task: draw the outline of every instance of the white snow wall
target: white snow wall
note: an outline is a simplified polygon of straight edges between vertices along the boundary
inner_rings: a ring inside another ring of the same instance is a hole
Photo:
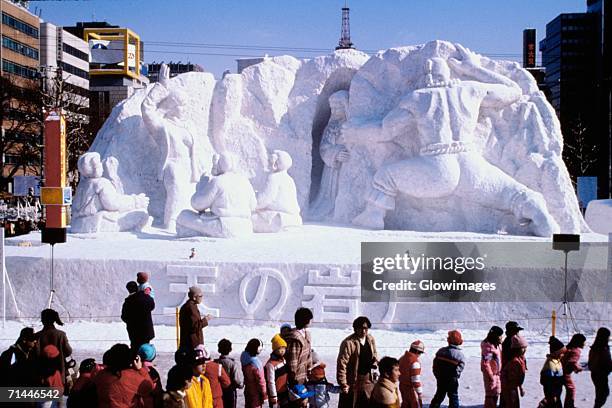
[[[153,261],[118,259],[78,259],[56,258],[54,264],[54,285],[56,292],[53,306],[65,319],[80,320],[119,321],[122,302],[126,296],[125,283],[134,279],[135,271],[148,271],[155,291],[156,308],[154,312],[156,323],[174,324],[174,310],[185,302],[188,287],[197,284],[205,291],[201,311],[220,317],[212,324],[278,325],[282,322],[292,322],[295,310],[299,307],[311,308],[319,327],[348,327],[358,315],[368,315],[373,322],[383,323],[389,328],[398,330],[415,329],[487,328],[494,324],[501,325],[507,320],[528,321],[532,329],[547,327],[550,323],[551,310],[559,308],[560,302],[452,303],[361,303],[360,265],[256,262],[251,263],[183,261]],[[48,294],[49,259],[31,256],[8,256],[6,260],[8,273],[23,317],[35,317],[47,306]],[[611,316],[612,303],[572,303],[572,311],[579,320],[580,330],[595,329]],[[528,281],[532,270],[514,269],[508,272],[516,282]],[[549,283],[539,282],[524,287],[525,291],[539,291]],[[11,319],[17,314],[10,297],[7,306],[7,314]],[[581,285],[588,287],[596,284],[583,278]]]

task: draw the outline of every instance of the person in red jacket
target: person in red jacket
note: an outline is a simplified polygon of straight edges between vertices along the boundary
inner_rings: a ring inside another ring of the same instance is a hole
[[[485,397],[484,408],[496,408],[498,399],[501,393],[501,368],[502,350],[501,345],[503,333],[503,328],[494,325],[489,331],[486,338],[481,343],[481,370],[483,374],[485,393]]]
[[[266,381],[268,398],[270,407],[286,407],[289,401],[287,385],[287,369],[284,357],[286,350],[287,344],[280,334],[275,334],[271,340],[273,352],[270,354],[270,358],[265,365],[264,370]]]
[[[262,363],[257,356],[263,351],[263,343],[258,339],[250,339],[240,358],[244,375],[244,381],[245,387],[244,391],[245,401],[245,408],[262,408],[267,398],[265,377]]]
[[[61,390],[62,395],[64,390],[63,380],[60,369],[60,352],[56,346],[50,344],[43,348],[38,362],[40,385],[46,387],[52,387]]]
[[[582,349],[583,349],[586,343],[586,337],[579,333],[574,335],[566,347],[566,351],[561,360],[564,376],[564,380],[566,391],[564,406],[566,408],[574,408],[574,406],[576,395],[576,387],[571,374],[581,372],[583,370],[579,363]]]
[[[520,397],[524,397],[525,393],[522,386],[525,378],[526,370],[526,365],[524,356],[528,345],[525,339],[518,335],[513,335],[511,342],[511,351],[509,355],[509,361],[502,366],[504,381],[502,384],[502,395],[504,402],[504,408],[520,408]]]
[[[93,377],[97,399],[97,407],[128,408],[138,407],[153,408],[154,404],[152,395],[154,385],[149,375],[143,367],[142,361],[138,355],[134,356],[128,345],[124,344],[115,344],[110,350],[105,353],[104,360],[106,368]]]
[[[420,374],[421,374],[421,364],[419,359],[425,350],[424,342],[417,340],[411,343],[409,350],[399,359],[400,378],[399,376],[399,387],[402,398],[401,408],[423,408],[422,397],[423,391]]]
[[[204,375],[209,381],[213,398],[213,408],[224,408],[223,399],[223,390],[228,388],[231,385],[231,381],[226,371],[220,364],[210,360],[205,363]],[[199,344],[195,349],[196,353],[200,352],[204,355],[209,355],[204,346]]]

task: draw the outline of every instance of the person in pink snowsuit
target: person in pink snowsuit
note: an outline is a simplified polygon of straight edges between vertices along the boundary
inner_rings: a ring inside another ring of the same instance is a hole
[[[497,326],[493,326],[489,331],[485,340],[481,341],[481,370],[483,374],[485,393],[485,397],[484,408],[496,408],[499,397],[501,393],[501,381],[500,377],[501,371],[501,345],[503,329]]]

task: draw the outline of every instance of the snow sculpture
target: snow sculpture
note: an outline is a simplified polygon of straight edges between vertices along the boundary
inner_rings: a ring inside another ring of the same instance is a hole
[[[389,163],[383,164],[374,175],[365,210],[353,219],[353,224],[383,230],[386,211],[395,209],[396,196],[400,193],[419,199],[441,198],[453,195],[476,200],[483,205],[512,213],[520,224],[529,224],[531,233],[541,236],[549,236],[559,231],[559,226],[549,213],[542,195],[528,188],[485,160],[480,152],[475,151],[472,144],[481,106],[500,109],[518,101],[523,93],[517,83],[482,66],[477,56],[458,45],[461,60],[435,57],[427,60],[427,71],[423,86],[402,97],[398,107],[387,114],[379,126],[369,126],[353,132],[347,143],[395,142],[412,151],[414,155]],[[452,80],[450,67],[460,74],[473,80]]]
[[[72,206],[71,232],[80,233],[109,232],[128,231],[139,231],[148,223],[150,218],[147,211],[149,200],[144,194],[138,194],[124,195],[119,192],[110,180],[103,178],[103,166],[99,153],[91,152],[83,155],[79,158],[78,167],[81,177]]]
[[[223,238],[227,238],[247,235],[253,232],[253,225],[251,221],[251,215],[257,204],[254,191],[248,179],[235,171],[237,159],[232,153],[221,153],[217,165],[219,175],[213,176],[203,175],[196,187],[196,192],[191,199],[191,205],[197,211],[183,210],[177,218],[177,236],[184,237],[200,235]]]
[[[183,126],[184,116],[183,102],[187,99],[178,88],[169,87],[170,69],[163,63],[159,75],[159,82],[155,84],[144,99],[141,106],[143,121],[148,131],[160,150],[162,158],[158,178],[163,181],[166,194],[163,222],[163,226],[173,232],[176,227],[176,218],[181,210],[189,207],[189,201],[192,191],[191,183],[196,183],[205,170],[205,157],[198,150],[198,140],[187,127]]]
[[[172,220],[181,209],[190,209],[189,202],[200,175],[211,171],[214,150],[237,154],[236,172],[248,177],[255,190],[263,191],[267,181],[269,152],[277,149],[289,152],[293,161],[291,172],[297,191],[297,201],[303,213],[315,219],[347,225],[364,211],[378,191],[372,184],[382,188],[396,207],[361,223],[380,226],[382,217],[386,229],[547,235],[558,228],[565,233],[588,232],[561,155],[563,144],[559,120],[531,75],[516,63],[472,56],[477,68],[467,66],[459,45],[443,41],[433,41],[422,45],[389,49],[370,56],[355,50],[339,50],[330,55],[303,60],[287,56],[271,57],[236,74],[229,74],[216,81],[211,74],[195,72],[180,75],[138,91],[115,108],[91,147],[103,157],[116,156],[121,164],[118,175],[126,193],[145,193],[151,200],[148,210],[158,223],[172,227]],[[408,120],[421,104],[409,98],[440,97],[431,107],[448,100],[452,109],[433,120],[431,115]],[[431,172],[420,167],[410,186],[393,184],[402,163],[437,163]],[[429,59],[432,71],[444,70],[444,60],[453,86],[426,87],[423,69]],[[436,193],[422,193],[440,184],[454,184],[453,177],[460,177],[454,189],[447,185]],[[346,122],[337,118],[337,98],[344,102]],[[439,125],[443,127],[432,133],[440,139],[436,142],[424,128]],[[327,151],[340,150],[335,161],[328,160]],[[511,99],[497,103],[490,103],[500,93]],[[448,162],[456,162],[456,166],[470,167],[457,173]],[[447,171],[439,180],[433,173]],[[349,92],[348,104],[342,91]],[[456,112],[454,106],[469,110]],[[438,142],[449,146],[429,146]],[[483,180],[494,184],[479,185]]]
[[[118,193],[124,194],[124,189],[123,184],[120,179],[118,173],[119,162],[114,156],[108,156],[103,162],[103,177],[111,181],[112,184],[115,188]]]
[[[319,189],[316,197],[310,205],[309,216],[314,220],[322,220],[333,216],[334,205],[338,189],[338,179],[341,165],[350,158],[350,154],[346,147],[338,142],[340,138],[343,124],[347,120],[348,102],[348,91],[341,90],[331,95],[329,99],[329,103],[331,111],[331,116],[323,134],[320,146],[320,154],[325,165],[323,171]]]
[[[285,229],[302,225],[302,219],[300,215],[300,208],[297,199],[297,192],[294,180],[287,172],[292,165],[292,158],[286,151],[276,150],[270,156],[270,168],[272,172],[268,177],[264,190],[257,194],[257,206],[255,212],[252,217],[254,232],[278,232]]]

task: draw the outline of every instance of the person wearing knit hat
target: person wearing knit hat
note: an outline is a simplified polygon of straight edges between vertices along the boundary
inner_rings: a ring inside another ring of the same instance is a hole
[[[280,327],[280,335],[283,336],[289,332],[291,331],[292,327],[290,323],[283,323]]]
[[[155,302],[153,298],[138,288],[138,283],[131,281],[126,284],[126,287],[130,293],[124,300],[121,312],[121,320],[126,323],[126,328],[130,342],[130,346],[134,353],[137,353],[141,345],[148,343],[155,338],[155,332],[151,313],[155,308]],[[137,289],[131,293],[135,285]]]
[[[497,402],[501,393],[501,346],[503,331],[502,327],[492,326],[489,331],[486,338],[481,343],[481,370],[483,375],[483,379],[485,391],[485,397],[484,408],[493,408],[497,407]]]
[[[289,398],[287,384],[287,370],[284,357],[286,351],[287,343],[279,334],[275,334],[271,340],[273,351],[270,356],[264,367],[264,373],[266,381],[266,389],[270,406],[284,406],[288,404]]]
[[[154,298],[155,296],[154,290],[152,286],[149,281],[149,274],[146,272],[138,272],[137,275],[138,290],[143,292],[147,295],[151,296],[151,298]]]
[[[204,376],[209,380],[213,399],[213,408],[224,408],[223,399],[223,389],[227,389],[231,385],[231,381],[223,366],[216,362],[211,360],[211,356],[207,349],[202,345],[198,345],[195,349],[197,355],[201,357],[204,362]]]
[[[36,350],[37,338],[34,330],[30,327],[24,327],[21,331],[16,343],[12,345],[0,355],[0,386],[22,386],[34,383],[33,374],[36,361]]]
[[[458,393],[459,383],[459,379],[465,366],[465,358],[461,350],[460,346],[463,342],[462,336],[459,330],[451,330],[448,333],[447,341],[449,345],[438,350],[433,362],[433,370],[437,383],[437,387],[436,392],[430,404],[430,408],[439,408],[447,395],[449,399],[449,408],[459,408],[459,397]]]
[[[418,340],[411,343],[410,347],[399,360],[400,377],[399,378],[399,389],[402,396],[403,408],[421,408],[423,405],[422,399],[423,389],[421,381],[421,372],[422,368],[420,360],[420,356],[425,352],[425,346],[422,341]]]
[[[54,344],[48,344],[42,348],[39,361],[39,378],[40,382],[43,386],[57,388],[61,389],[63,394],[64,384],[60,369],[60,351]]]
[[[188,299],[181,307],[179,313],[180,341],[180,348],[188,349],[194,349],[197,345],[204,344],[204,340],[203,329],[208,326],[209,322],[213,317],[210,313],[203,317],[199,310],[198,305],[202,303],[203,297],[203,290],[197,286],[191,286],[188,290]]]
[[[448,332],[448,337],[447,339],[449,344],[459,346],[463,344],[462,333],[458,330],[452,330]]]
[[[63,325],[63,323],[60,318],[58,312],[52,309],[46,309],[41,312],[41,321],[43,324],[43,329],[35,334],[38,338],[38,354],[40,355],[43,349],[48,345],[53,345],[59,352],[59,366],[60,376],[62,380],[62,387],[65,383],[66,373],[65,358],[71,356],[72,350],[65,332],[57,329],[54,324]]]
[[[566,391],[565,397],[565,401],[563,405],[566,408],[574,408],[576,396],[576,385],[572,377],[572,373],[579,373],[583,371],[583,369],[580,365],[581,352],[586,344],[586,337],[582,334],[578,333],[573,335],[566,348],[566,352],[562,358],[562,363],[564,375],[564,383]]]
[[[501,399],[503,400],[505,408],[516,408],[520,407],[520,397],[524,397],[525,393],[523,387],[526,371],[526,362],[524,356],[528,345],[525,339],[515,334],[511,339],[509,359],[507,363],[502,363],[501,382]]]
[[[308,374],[308,380],[306,384],[307,391],[312,394],[309,398],[309,407],[318,408],[328,408],[330,400],[330,393],[339,393],[341,388],[327,381],[325,370],[326,364],[320,359],[319,354],[312,350],[311,355],[313,364]]]
[[[550,336],[548,344],[550,353],[546,355],[546,360],[540,372],[540,382],[543,387],[545,397],[540,404],[542,407],[554,407],[561,406],[561,396],[564,379],[563,369],[561,360],[566,350],[564,344],[554,336]]]
[[[144,362],[148,362],[150,363],[155,359],[156,355],[156,350],[153,344],[146,343],[142,344],[138,350],[138,354]]]

